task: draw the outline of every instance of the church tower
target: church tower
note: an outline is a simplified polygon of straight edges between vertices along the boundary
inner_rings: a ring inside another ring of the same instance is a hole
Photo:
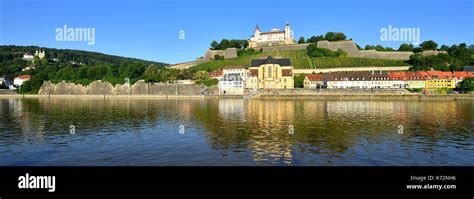
[[[288,21],[285,26],[284,33],[285,31],[285,35],[284,37],[285,39],[289,39],[292,38],[290,26],[288,23]]]

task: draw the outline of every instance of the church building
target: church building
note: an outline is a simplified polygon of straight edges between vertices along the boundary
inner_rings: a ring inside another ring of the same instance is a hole
[[[249,76],[246,81],[246,88],[251,89],[287,89],[294,88],[293,67],[289,58],[283,58],[277,59],[270,56],[264,59],[256,59],[252,60],[249,69]]]

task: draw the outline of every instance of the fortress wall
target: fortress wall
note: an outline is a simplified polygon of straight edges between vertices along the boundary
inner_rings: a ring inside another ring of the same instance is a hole
[[[142,80],[138,81],[130,87],[128,84],[118,84],[115,86],[108,82],[103,82],[99,80],[93,82],[87,86],[83,86],[79,84],[61,82],[57,84],[54,84],[50,82],[44,82],[38,93],[40,95],[112,95],[124,96],[131,95],[184,95],[188,96],[195,95],[202,95],[201,92],[204,89],[199,85],[183,85],[163,83],[146,83]],[[211,92],[215,92],[212,89]]]
[[[324,48],[329,49],[335,51],[335,50],[340,49],[348,53],[348,57],[360,57],[367,58],[386,59],[405,60],[409,60],[411,55],[413,55],[413,52],[382,52],[374,50],[358,50],[357,46],[355,44],[352,40],[347,40],[349,41],[337,41],[333,42],[325,41],[318,41],[317,46],[319,48]]]
[[[115,84],[114,91],[114,95],[129,95],[131,91],[131,88],[129,84],[117,84],[116,86]]]
[[[181,95],[201,95],[201,87],[198,85],[177,85],[178,87],[178,94]]]
[[[294,69],[293,72],[295,74],[303,74],[320,73],[338,72],[349,71],[408,71],[411,66],[397,66],[379,67],[373,66],[375,67],[357,67],[337,68],[317,69]]]
[[[237,49],[235,48],[228,48],[224,50],[214,50],[208,49],[205,54],[204,57],[205,60],[213,60],[215,55],[225,56],[224,57],[225,59],[236,58],[237,56]]]
[[[258,51],[261,49],[262,49],[262,52],[267,52],[284,51],[301,50],[306,50],[306,49],[309,44],[295,44],[291,45],[287,45],[275,46],[257,47],[254,47],[255,50]]]
[[[219,95],[219,88],[216,84],[215,86],[212,86],[208,87],[208,95]]]
[[[148,85],[144,80],[140,80],[133,84],[132,87],[131,94],[134,95],[148,95]]]
[[[114,87],[111,83],[107,82],[103,82],[100,80],[96,81],[93,81],[88,87],[88,94],[91,95],[110,95],[114,94]],[[66,91],[64,92],[58,92],[55,94],[70,94]],[[71,84],[73,84],[72,82]]]
[[[149,86],[149,94],[152,95],[177,95],[177,85],[175,84],[156,83],[150,83]]]
[[[341,49],[347,53],[349,57],[353,56],[356,57],[359,55],[359,51],[357,47],[353,41],[339,41],[335,42],[323,41],[318,41],[317,46],[319,48],[325,48],[330,50],[335,51],[338,49]]]

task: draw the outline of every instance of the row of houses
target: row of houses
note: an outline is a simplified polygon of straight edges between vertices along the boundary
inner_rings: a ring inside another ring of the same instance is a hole
[[[393,72],[377,72],[373,71],[347,72],[342,72],[314,74],[306,75],[304,82],[304,88],[309,89],[327,88],[330,89],[346,89],[350,88],[357,89],[389,89],[400,88],[421,89],[426,88],[430,89],[443,88],[454,88],[460,84],[465,78],[474,77],[474,73],[467,71],[454,72],[436,71],[432,70],[430,71],[425,71],[411,72],[407,71]]]
[[[328,89],[388,89],[403,88],[419,89],[428,88],[455,88],[460,82],[469,77],[474,77],[474,73],[471,71],[448,72],[431,70],[427,71],[410,72],[406,71],[389,72],[383,71],[366,71],[338,72],[315,74],[306,75],[304,81],[304,88],[309,89],[327,88]],[[219,90],[220,94],[243,94],[245,90],[268,89],[289,89],[294,88],[294,80],[293,67],[290,59],[286,58],[274,58],[270,56],[260,59],[253,59],[248,69],[243,66],[228,66],[221,70],[210,71],[209,76],[219,80]]]

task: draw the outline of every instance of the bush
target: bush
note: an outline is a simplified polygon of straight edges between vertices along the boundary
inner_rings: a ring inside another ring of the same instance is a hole
[[[308,45],[307,50],[308,55],[311,57],[338,57],[345,56],[348,54],[339,48],[337,51],[332,51],[328,49],[324,48],[318,48],[317,49],[316,44],[312,43],[313,44]]]

